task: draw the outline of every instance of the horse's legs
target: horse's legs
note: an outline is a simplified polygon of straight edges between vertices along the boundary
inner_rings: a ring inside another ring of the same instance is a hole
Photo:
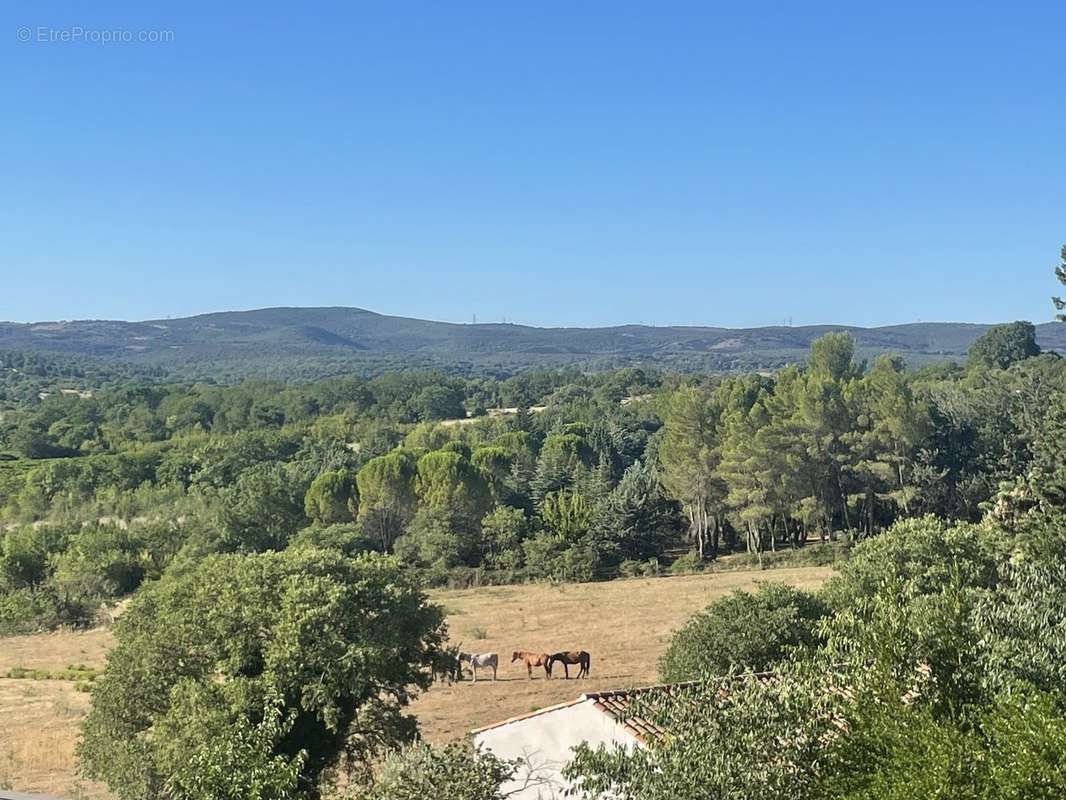
[[[477,675],[476,666],[472,661],[471,663],[471,669],[473,674],[473,678],[472,683],[476,684],[477,680]]]
[[[568,665],[566,661],[563,661],[562,663],[564,667],[564,679],[568,680],[569,678],[568,669]]]
[[[493,675],[492,680],[495,682],[497,678],[497,666],[493,664],[492,670],[493,668]]]
[[[529,680],[532,680],[532,669],[531,665],[527,660],[527,675]]]

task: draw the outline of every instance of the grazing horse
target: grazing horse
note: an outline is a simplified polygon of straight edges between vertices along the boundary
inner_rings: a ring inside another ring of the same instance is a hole
[[[577,676],[578,679],[588,677],[590,665],[590,654],[586,651],[581,650],[579,651],[568,651],[558,652],[551,655],[549,661],[549,667],[557,661],[563,664],[565,678],[568,679],[568,665],[576,664],[580,666]]]
[[[532,668],[535,666],[543,666],[546,674],[546,679],[551,679],[551,658],[549,654],[526,651],[513,651],[511,662],[522,660],[527,667],[527,673],[530,680],[532,679]]]
[[[459,653],[458,660],[460,667],[464,663],[469,664],[473,675],[473,683],[477,683],[477,668],[480,667],[484,669],[491,668],[493,675],[492,680],[495,681],[498,667],[498,655],[494,653],[477,654]]]

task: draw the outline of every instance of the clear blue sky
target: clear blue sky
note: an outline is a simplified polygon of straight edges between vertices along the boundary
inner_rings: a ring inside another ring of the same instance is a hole
[[[0,319],[148,318],[277,305],[353,305],[388,313],[439,319],[595,325],[631,322],[746,326],[778,321],[883,324],[918,320],[1049,320],[1058,250],[1066,240],[1066,7],[1061,3],[652,3],[646,2],[118,3],[11,2],[0,14]],[[84,31],[171,31],[164,43],[38,41],[79,27]]]

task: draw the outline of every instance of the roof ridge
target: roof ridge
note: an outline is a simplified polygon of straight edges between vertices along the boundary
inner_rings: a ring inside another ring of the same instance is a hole
[[[471,730],[470,734],[475,735],[513,723],[522,721],[561,709],[589,702],[601,713],[608,716],[637,738],[644,741],[648,735],[661,735],[662,731],[654,724],[636,717],[624,718],[623,709],[611,709],[605,703],[621,703],[637,695],[659,691],[668,691],[698,686],[717,680],[770,677],[776,673],[770,672],[751,672],[705,679],[656,684],[620,689],[583,692],[574,699],[538,709]]]
[[[485,726],[470,730],[470,734],[477,734],[513,723],[521,721],[564,708],[576,705],[586,700],[583,695],[572,700],[566,701],[549,706],[544,707],[522,714],[511,717]]]

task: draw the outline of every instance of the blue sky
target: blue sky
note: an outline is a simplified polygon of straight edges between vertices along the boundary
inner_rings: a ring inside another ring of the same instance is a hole
[[[14,2],[0,12],[0,319],[149,318],[276,305],[352,305],[388,313],[456,321],[511,321],[549,325],[656,324],[761,325],[785,320],[873,325],[920,320],[1049,320],[1058,250],[1066,240],[1066,7],[1061,3],[622,3],[183,3]],[[85,39],[94,31],[169,31],[170,42],[40,41],[79,29]]]

